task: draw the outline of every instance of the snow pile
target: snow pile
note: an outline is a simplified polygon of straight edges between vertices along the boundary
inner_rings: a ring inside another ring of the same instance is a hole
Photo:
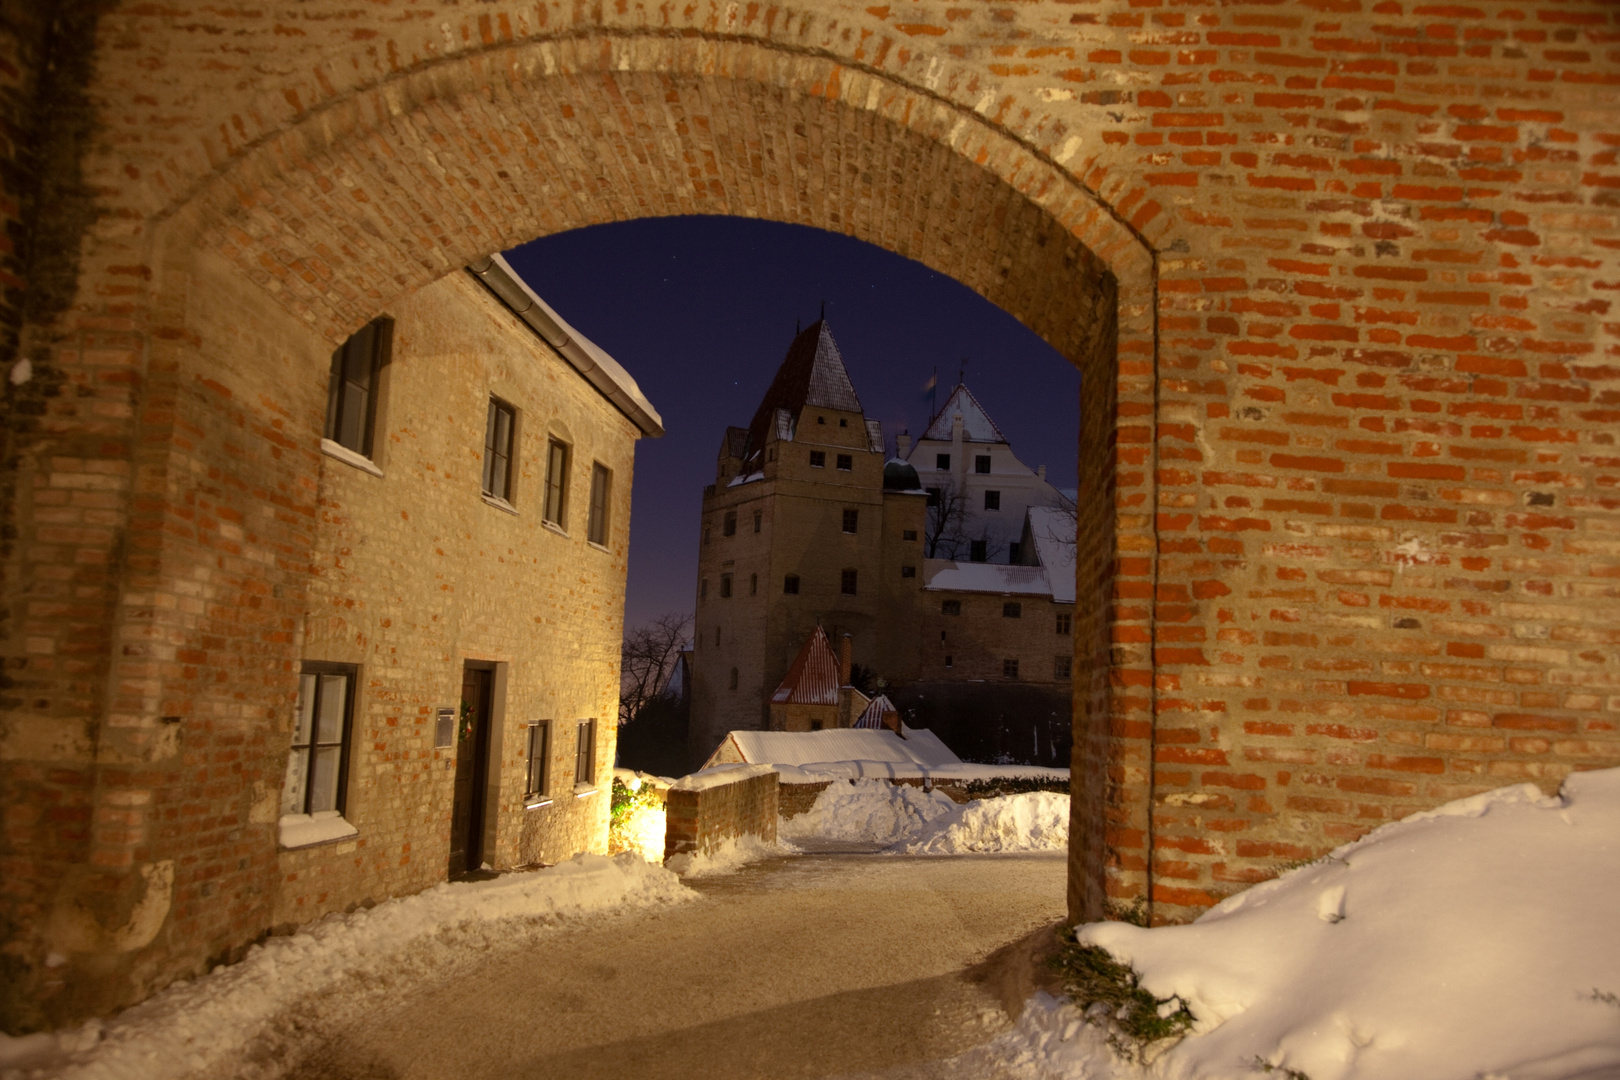
[[[244,1048],[311,996],[360,995],[365,989],[441,973],[448,959],[513,941],[514,929],[543,926],[595,912],[678,902],[697,898],[669,871],[630,853],[614,857],[584,854],[545,870],[507,875],[485,882],[447,884],[346,915],[330,915],[287,937],[272,938],[250,950],[242,962],[193,981],[179,983],[108,1021],[92,1021],[77,1029],[14,1038],[0,1035],[0,1078],[48,1076],[88,1080],[156,1080],[193,1075],[238,1060]]]
[[[956,854],[1063,849],[1068,843],[1069,796],[1048,792],[1025,793],[957,804],[943,793],[877,779],[866,779],[833,784],[823,791],[809,811],[781,822],[780,832],[794,840],[854,842],[886,845],[891,852],[910,854]]]
[[[903,844],[905,854],[945,855],[998,852],[1063,850],[1068,846],[1070,796],[1047,792],[1032,792],[976,801],[953,807],[950,812],[928,823],[917,836]]]
[[[1614,925],[1620,878],[1620,769],[1571,775],[1560,797],[1544,797],[1529,783],[1463,799],[1382,828],[1320,861],[1236,895],[1190,925],[1146,930],[1118,922],[1082,927],[1080,940],[1103,946],[1141,973],[1144,987],[1161,999],[1178,994],[1198,1019],[1194,1033],[1156,1061],[1148,1074],[1173,1080],[1199,1080],[1303,1074],[1314,1080],[1595,1080],[1620,1076],[1620,936]],[[1075,1069],[1070,1076],[1109,1075]]]
[[[706,853],[682,853],[669,857],[664,863],[668,869],[688,879],[710,877],[734,872],[742,867],[766,858],[797,854],[799,849],[789,843],[779,842],[771,843],[751,834],[740,837],[727,839],[714,851]]]

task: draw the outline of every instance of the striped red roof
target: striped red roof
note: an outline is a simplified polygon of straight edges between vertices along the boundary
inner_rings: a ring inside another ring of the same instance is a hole
[[[818,625],[792,662],[785,677],[771,698],[773,704],[837,705],[840,686],[839,662],[822,627]]]

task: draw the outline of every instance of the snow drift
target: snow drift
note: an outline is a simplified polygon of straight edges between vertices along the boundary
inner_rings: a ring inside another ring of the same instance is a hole
[[[910,854],[957,854],[1066,849],[1068,838],[1069,796],[1048,792],[1032,792],[958,804],[942,793],[910,785],[896,785],[881,779],[862,779],[847,783],[836,782],[823,791],[809,811],[781,822],[779,833],[787,838],[802,841],[824,840],[888,845],[890,852]]]
[[[1559,797],[1545,797],[1529,783],[1484,793],[1385,826],[1319,861],[1232,897],[1190,925],[1147,930],[1117,922],[1083,926],[1079,939],[1102,946],[1141,973],[1144,987],[1161,999],[1178,994],[1199,1020],[1193,1033],[1157,1060],[1146,1075],[1176,1080],[1305,1075],[1312,1080],[1609,1080],[1620,1075],[1620,940],[1615,918],[1620,882],[1620,769],[1571,775]],[[1111,1075],[1100,1062],[1090,1073],[1071,1062],[1070,1076]]]

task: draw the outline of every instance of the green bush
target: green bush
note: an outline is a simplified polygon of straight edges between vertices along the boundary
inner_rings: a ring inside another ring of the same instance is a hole
[[[1058,975],[1064,989],[1091,1022],[1103,1022],[1110,1030],[1109,1041],[1120,1054],[1141,1062],[1145,1050],[1155,1042],[1185,1036],[1196,1020],[1180,996],[1160,999],[1141,987],[1138,974],[1128,965],[1117,960],[1103,947],[1078,943],[1073,927],[1059,933],[1060,946],[1048,962]]]
[[[614,852],[625,850],[629,845],[624,834],[627,823],[633,814],[643,808],[662,808],[665,803],[663,792],[644,782],[638,790],[633,791],[616,775],[612,782],[610,798],[610,818],[609,851]]]

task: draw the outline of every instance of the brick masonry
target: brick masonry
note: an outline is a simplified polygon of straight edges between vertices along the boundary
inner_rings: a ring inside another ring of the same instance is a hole
[[[666,792],[666,825],[665,858],[683,854],[705,855],[713,853],[728,841],[752,836],[768,844],[776,842],[779,807],[779,776],[774,771],[732,782],[694,790],[673,787]]]
[[[831,228],[926,262],[1006,309],[1082,367],[1082,521],[1076,677],[1074,916],[1147,894],[1157,921],[1186,919],[1224,895],[1408,811],[1487,787],[1620,763],[1620,516],[1620,363],[1616,363],[1617,15],[1610,4],[1327,0],[1201,6],[1124,0],[1034,0],[1018,4],[552,4],[249,7],[110,4],[95,23],[90,148],[72,160],[97,211],[82,231],[71,299],[18,331],[50,393],[4,384],[33,413],[7,457],[4,664],[3,978],[7,1029],[31,1027],[53,897],[81,896],[89,925],[123,926],[161,861],[151,815],[177,814],[164,850],[225,859],[251,804],[240,785],[172,779],[162,715],[198,716],[184,753],[217,761],[258,746],[286,701],[319,510],[307,423],[295,420],[280,373],[298,356],[321,355],[376,313],[482,255],[559,229],[662,213],[738,213]],[[187,960],[151,971],[147,986],[249,941],[271,871],[261,866],[183,929]],[[1109,269],[1102,282],[1076,280],[1082,247]],[[219,522],[243,529],[230,559],[218,551]],[[197,322],[236,323],[206,344]]]

